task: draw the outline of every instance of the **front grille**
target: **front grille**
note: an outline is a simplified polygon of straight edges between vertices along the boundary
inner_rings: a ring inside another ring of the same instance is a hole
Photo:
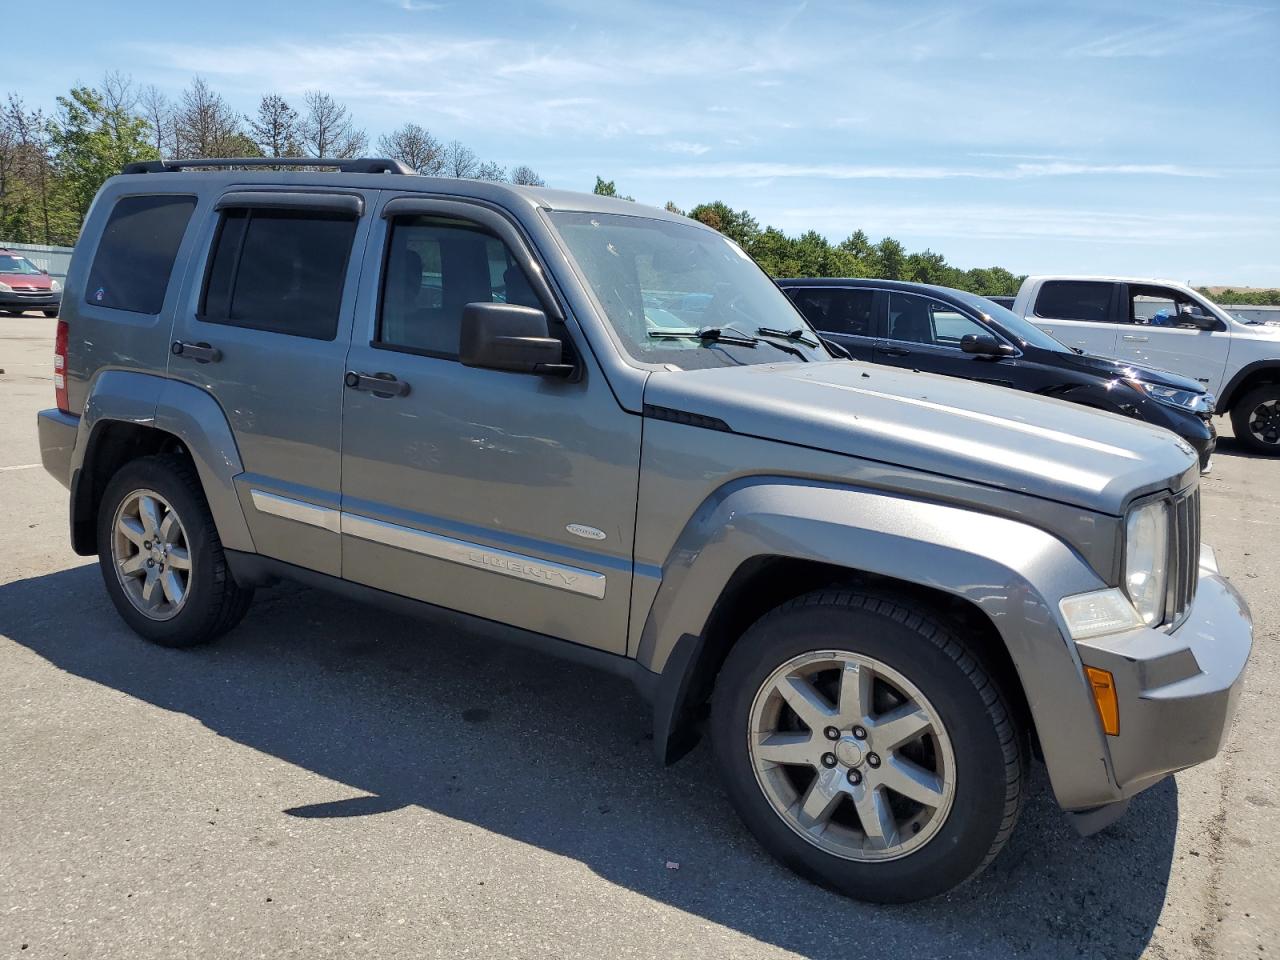
[[[1200,492],[1198,486],[1175,497],[1171,504],[1170,563],[1166,609],[1168,622],[1173,628],[1182,622],[1190,611],[1195,595],[1199,572],[1200,534]]]

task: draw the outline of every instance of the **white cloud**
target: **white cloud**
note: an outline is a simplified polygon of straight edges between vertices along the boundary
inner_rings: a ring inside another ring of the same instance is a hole
[[[673,153],[686,154],[694,156],[700,156],[710,151],[711,147],[702,143],[679,140],[666,141],[662,146],[663,150]]]
[[[853,224],[874,236],[891,235],[901,237],[1011,241],[1046,239],[1123,244],[1165,244],[1204,243],[1274,234],[1274,226],[1267,218],[1230,214],[1145,212],[1030,206],[946,204],[875,205],[788,208],[777,212],[774,219],[785,229],[812,227],[838,236],[849,231]]]
[[[1218,170],[1167,164],[1096,163],[1051,161],[1047,162],[1024,162],[1006,166],[970,167],[931,165],[762,162],[729,162],[659,165],[637,167],[629,172],[633,175],[662,179],[735,179],[794,178],[829,180],[941,180],[953,179],[1018,180],[1047,177],[1136,175],[1199,178],[1216,178],[1222,175]]]

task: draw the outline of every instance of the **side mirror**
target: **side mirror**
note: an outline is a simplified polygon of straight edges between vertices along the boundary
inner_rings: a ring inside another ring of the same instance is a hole
[[[559,339],[549,336],[546,316],[542,310],[506,303],[477,302],[464,305],[461,325],[459,359],[465,366],[567,377],[573,370],[572,365],[562,363],[563,346]]]
[[[1212,315],[1199,312],[1192,312],[1186,317],[1193,326],[1201,330],[1212,331],[1218,328],[1218,319]]]
[[[997,341],[995,337],[988,335],[967,334],[962,337],[960,342],[961,350],[967,354],[997,358],[1012,355],[1015,351],[1010,345]]]

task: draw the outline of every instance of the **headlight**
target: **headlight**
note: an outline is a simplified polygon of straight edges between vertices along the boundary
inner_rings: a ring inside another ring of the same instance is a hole
[[[12,287],[4,282],[0,282],[0,292],[12,292]]]
[[[1212,396],[1206,393],[1184,390],[1138,380],[1125,381],[1133,388],[1159,402],[1200,414],[1209,414],[1213,412],[1214,402]]]
[[[51,283],[50,287],[51,291],[56,293],[62,291],[62,286],[60,282],[56,279],[51,279]]]
[[[1168,571],[1169,522],[1167,501],[1159,500],[1132,509],[1127,517],[1123,587],[1145,624],[1154,625],[1163,622]]]

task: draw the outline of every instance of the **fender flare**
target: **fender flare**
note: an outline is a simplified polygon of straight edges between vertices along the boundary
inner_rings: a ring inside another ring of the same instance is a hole
[[[1280,380],[1280,359],[1264,359],[1251,362],[1243,367],[1234,374],[1218,398],[1216,412],[1220,415],[1228,413],[1243,391],[1243,387],[1248,379],[1255,374],[1264,371],[1271,371],[1275,376],[1275,380]]]
[[[1050,533],[1027,524],[962,508],[859,488],[777,477],[753,477],[731,483],[714,493],[690,519],[669,554],[639,642],[638,662],[657,676],[653,691],[655,749],[662,760],[672,759],[686,740],[692,674],[702,653],[706,626],[723,588],[743,564],[767,556],[806,560],[887,577],[950,594],[972,603],[988,617],[1008,650],[1037,726],[1054,790],[1063,806],[1082,807],[1107,802],[1115,789],[1106,743],[1085,681],[1078,651],[1061,626],[1058,598],[1106,586],[1073,549]],[[1082,722],[1093,735],[1081,736]]]
[[[112,370],[101,373],[93,382],[79,426],[71,461],[71,489],[72,531],[90,507],[88,492],[94,485],[83,481],[104,427],[112,423],[122,423],[159,430],[179,439],[192,458],[224,548],[253,552],[255,547],[232,479],[245,471],[228,420],[213,396],[193,385],[154,375],[128,371]]]

